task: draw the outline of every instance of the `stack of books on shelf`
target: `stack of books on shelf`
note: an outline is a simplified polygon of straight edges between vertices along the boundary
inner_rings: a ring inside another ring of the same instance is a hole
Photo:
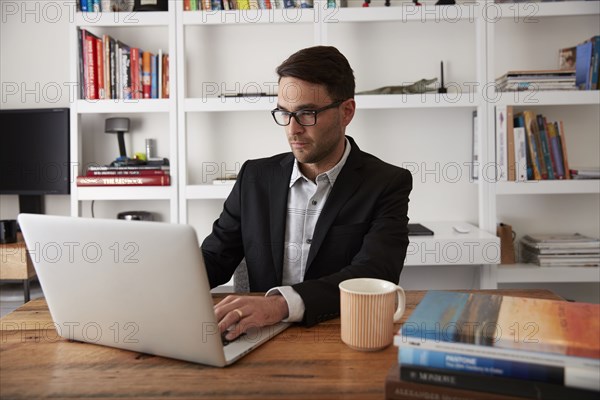
[[[559,68],[567,70],[575,69],[576,75],[576,80],[575,84],[577,89],[584,90],[597,90],[600,88],[599,84],[600,64],[600,36],[597,35],[577,45],[559,50]]]
[[[573,90],[577,89],[576,82],[576,70],[557,70],[532,70],[510,71],[496,79],[496,89],[501,92],[512,91],[537,90]]]
[[[570,172],[572,179],[600,179],[600,167],[580,167],[582,168],[571,169]]]
[[[313,0],[184,0],[184,11],[197,11],[201,10],[205,11],[218,10],[264,10],[273,9],[296,8],[313,8]]]
[[[89,166],[85,176],[78,176],[76,179],[77,186],[170,186],[170,167],[167,165],[132,165],[128,166]]]
[[[169,56],[160,50],[155,54],[136,47],[132,47],[105,34],[101,38],[95,35],[88,30],[79,28],[78,32],[79,50],[79,70],[80,98],[92,100],[113,99],[146,99],[169,98]]]
[[[534,263],[543,267],[566,266],[577,266],[596,267],[600,266],[600,240],[579,234],[532,234],[523,236],[520,242],[522,261],[527,262]]]
[[[496,106],[496,162],[498,174],[497,181],[508,181],[551,180],[572,179],[567,153],[565,134],[565,129],[562,121],[550,121],[542,114],[537,114],[533,111],[527,110],[514,114],[513,106]]]
[[[398,349],[398,363],[392,367],[386,379],[385,390],[387,399],[520,399],[598,399],[600,395],[600,305],[596,304],[525,298],[487,294],[429,291],[410,316],[393,340]]]

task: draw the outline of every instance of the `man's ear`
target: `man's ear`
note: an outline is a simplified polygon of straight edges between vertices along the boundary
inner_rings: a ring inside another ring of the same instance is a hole
[[[347,100],[343,102],[341,106],[342,114],[342,124],[344,127],[350,124],[354,116],[356,108],[356,104],[354,99],[352,98]]]

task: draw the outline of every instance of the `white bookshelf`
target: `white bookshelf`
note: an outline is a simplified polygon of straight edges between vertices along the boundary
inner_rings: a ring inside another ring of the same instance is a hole
[[[171,222],[178,222],[177,147],[177,115],[176,68],[177,64],[176,51],[176,15],[173,2],[168,12],[95,12],[86,13],[76,12],[69,25],[70,37],[69,61],[71,82],[79,82],[79,46],[77,30],[82,27],[100,37],[104,34],[108,34],[132,47],[139,47],[156,54],[159,48],[170,55],[170,99],[95,100],[79,99],[79,86],[74,87],[72,95],[77,96],[71,103],[71,148],[70,152],[71,162],[74,167],[70,199],[72,216],[82,216],[85,202],[102,201],[157,201],[162,204],[166,203],[164,219]],[[140,146],[132,148],[131,143],[135,141],[140,142],[147,134],[160,141],[159,146],[168,148],[168,152],[156,155],[169,158],[171,162],[171,186],[114,187],[77,187],[75,177],[84,174],[86,166],[92,164],[99,165],[106,164],[113,160],[118,153],[115,148],[107,154],[96,148],[99,142],[116,144],[116,137],[110,137],[104,133],[104,118],[127,117],[131,122],[131,132],[126,133],[128,155],[141,150]],[[149,128],[136,130],[136,126],[143,126],[142,121],[149,117],[157,115],[164,119],[161,125],[166,128],[166,132],[152,129],[150,134],[145,131]],[[142,32],[158,32],[148,37]],[[100,139],[94,136],[105,135]],[[142,202],[139,208],[145,208]]]
[[[183,1],[170,1],[169,13],[106,13],[98,16],[77,14],[71,27],[71,78],[77,82],[77,58],[76,27],[91,27],[95,32],[159,28],[152,36],[168,35],[171,78],[171,98],[167,100],[95,101],[78,100],[73,103],[71,119],[74,135],[71,154],[74,162],[89,161],[80,159],[90,144],[83,142],[82,119],[98,115],[104,117],[123,115],[138,118],[158,114],[168,119],[172,186],[161,188],[73,188],[71,214],[81,215],[81,202],[96,200],[155,200],[169,202],[170,222],[190,223],[190,209],[223,202],[231,191],[232,185],[214,185],[193,177],[198,166],[192,162],[197,153],[210,162],[231,162],[219,154],[202,153],[203,144],[221,149],[235,148],[235,133],[254,138],[254,130],[262,131],[265,118],[270,120],[269,110],[276,107],[277,97],[220,97],[202,94],[197,85],[206,81],[220,83],[234,73],[233,81],[244,83],[254,79],[254,71],[264,81],[274,74],[275,62],[269,59],[271,52],[289,55],[299,47],[321,44],[336,46],[348,55],[355,70],[358,91],[403,82],[404,77],[417,78],[438,76],[440,58],[447,62],[447,80],[469,81],[473,85],[467,90],[450,87],[448,94],[398,95],[356,95],[356,104],[362,120],[387,120],[392,131],[373,139],[374,154],[384,153],[407,134],[400,126],[405,118],[417,115],[427,123],[438,120],[440,128],[411,143],[411,152],[425,159],[432,149],[443,155],[444,150],[430,147],[439,139],[449,136],[468,147],[471,142],[470,114],[477,109],[480,136],[479,151],[482,164],[495,161],[494,110],[495,105],[510,105],[522,108],[558,107],[575,110],[581,108],[597,113],[600,106],[600,91],[560,91],[506,93],[484,92],[482,88],[506,71],[522,69],[521,60],[532,63],[539,57],[531,48],[545,47],[546,52],[555,51],[540,38],[531,37],[531,27],[555,34],[552,23],[566,19],[574,22],[573,28],[591,24],[588,19],[600,16],[600,2],[590,1],[501,4],[482,0],[457,6],[411,5],[361,8],[359,2],[351,2],[351,8],[327,9],[324,1],[315,1],[315,9],[223,11],[183,11]],[[492,249],[499,244],[494,232],[501,203],[522,195],[560,195],[568,201],[568,196],[594,196],[600,193],[600,181],[494,182],[481,180],[465,189],[473,193],[474,218],[468,218],[473,228],[469,234],[459,234],[451,228],[457,222],[423,222],[437,233],[432,237],[412,237],[406,266],[431,265],[443,266],[482,265],[482,285],[486,287],[523,282],[596,282],[593,269],[551,269],[558,274],[547,274],[546,270],[527,265],[495,267],[499,259],[482,255],[471,257],[469,251],[475,247]],[[461,190],[427,183],[414,189],[413,196],[430,189],[439,202],[451,200]],[[509,44],[521,52],[506,57],[501,27],[511,24],[524,31],[519,40]],[[383,73],[374,67],[399,58],[408,60],[401,71],[383,68]],[[241,56],[234,67],[224,59],[248,47],[262,50]],[[405,159],[390,152],[386,161],[400,165]],[[256,157],[237,149],[235,161]],[[253,121],[241,129],[229,117]],[[461,251],[461,257],[442,257],[444,251]],[[362,36],[375,35],[377,42],[361,41]],[[428,245],[440,251],[437,255],[427,255]],[[428,52],[450,52],[436,59]],[[422,47],[411,47],[413,42],[419,42],[425,37]],[[597,218],[599,210],[589,210],[590,215]],[[371,48],[385,49],[374,55]],[[570,37],[565,42],[575,44],[576,40]],[[277,126],[267,128],[277,134]],[[427,252],[414,252],[415,247]],[[222,37],[235,38],[229,42]]]
[[[496,4],[492,6],[498,13],[497,23],[488,24],[488,75],[491,81],[510,70],[552,69],[557,67],[558,50],[576,45],[600,33],[597,21],[600,14],[600,2],[593,1]],[[483,205],[486,209],[485,213],[494,217],[493,223],[502,222],[516,225],[517,240],[527,233],[540,233],[540,227],[546,232],[572,233],[587,229],[592,236],[598,236],[598,231],[593,221],[600,221],[597,199],[600,194],[600,180],[545,180],[522,182],[497,182],[490,186],[493,201]],[[494,101],[489,104],[488,134],[493,138],[495,106],[513,106],[515,111],[530,110],[543,114],[550,120],[565,120],[570,167],[588,164],[598,167],[599,157],[586,148],[595,148],[600,132],[597,116],[600,112],[600,90],[587,91],[545,91],[489,93]],[[490,265],[482,268],[481,282],[483,287],[494,288],[501,284],[505,287],[526,283],[596,283],[600,281],[600,269],[593,267],[541,267],[530,264]],[[530,210],[531,215],[524,215],[523,209]],[[582,124],[581,118],[587,119],[587,123]]]

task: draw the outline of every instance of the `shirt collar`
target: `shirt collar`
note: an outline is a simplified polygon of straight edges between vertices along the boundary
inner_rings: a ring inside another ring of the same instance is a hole
[[[333,167],[329,170],[318,175],[316,178],[317,182],[321,176],[325,176],[329,181],[332,186],[346,162],[348,157],[351,150],[351,145],[348,139],[345,137],[345,149],[342,157],[338,163]],[[294,163],[291,175],[289,186],[291,188],[299,179],[303,179],[306,181],[310,180],[304,176],[300,170],[297,159],[294,159]]]

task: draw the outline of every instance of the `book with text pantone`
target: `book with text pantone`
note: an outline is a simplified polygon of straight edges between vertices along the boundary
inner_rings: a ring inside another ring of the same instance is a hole
[[[405,346],[483,357],[558,366],[564,368],[565,385],[579,388],[600,390],[600,384],[597,378],[600,374],[600,305],[596,304],[525,298],[487,294],[438,291],[429,291],[410,316],[394,339],[394,344],[401,348]]]

